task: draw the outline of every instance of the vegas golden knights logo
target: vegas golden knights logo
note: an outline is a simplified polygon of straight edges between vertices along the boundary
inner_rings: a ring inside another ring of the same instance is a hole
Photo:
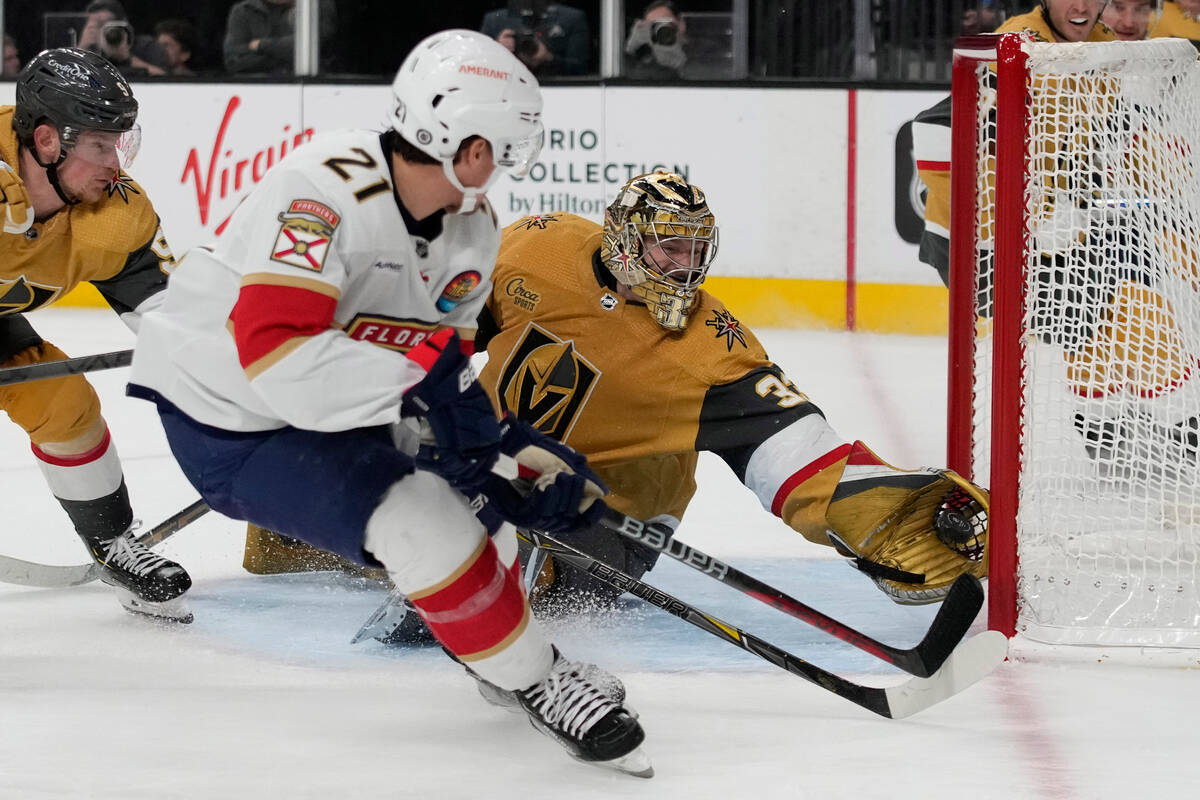
[[[23,275],[12,281],[0,281],[0,315],[31,311],[54,300],[60,291],[62,287],[35,284],[30,282]]]
[[[530,323],[502,369],[496,393],[504,410],[511,410],[522,420],[560,441],[566,440],[600,374],[598,370],[575,351],[573,342],[560,340],[541,328]]]

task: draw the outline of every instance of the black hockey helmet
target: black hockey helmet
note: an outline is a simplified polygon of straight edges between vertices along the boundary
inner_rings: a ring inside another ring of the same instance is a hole
[[[108,60],[99,54],[76,48],[58,48],[43,51],[28,62],[17,76],[15,109],[13,126],[20,141],[28,147],[32,147],[33,131],[39,123],[48,122],[58,129],[65,153],[82,130],[125,132],[133,128],[137,118],[138,104],[127,81]]]

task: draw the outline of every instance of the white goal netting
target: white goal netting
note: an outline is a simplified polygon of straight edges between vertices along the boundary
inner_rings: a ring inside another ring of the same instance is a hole
[[[978,72],[977,254],[979,262],[973,448],[975,477],[982,483],[1017,480],[1017,632],[1050,643],[1200,647],[1200,338],[1200,69],[1193,46],[1177,39],[1133,43],[1023,45],[1028,57],[1024,88],[1000,81],[999,92],[1025,90],[1023,272],[1024,311],[1016,367],[997,381],[1020,394],[1020,425],[1018,475],[989,475],[993,346],[991,332],[997,137],[995,65],[981,62]]]

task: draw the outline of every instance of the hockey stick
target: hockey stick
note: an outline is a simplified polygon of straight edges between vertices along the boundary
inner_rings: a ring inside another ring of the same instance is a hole
[[[133,350],[129,349],[27,365],[0,369],[0,386],[51,378],[63,377],[69,375],[129,366],[132,361]]]
[[[64,588],[88,583],[100,577],[102,567],[95,562],[73,566],[61,566],[40,564],[0,555],[0,582],[44,588]],[[209,511],[208,505],[202,500],[198,500],[150,530],[136,537],[135,542],[152,548]]]
[[[519,534],[533,544],[592,576],[641,599],[729,643],[881,716],[898,719],[910,716],[957,694],[984,677],[1003,661],[1007,652],[1007,639],[998,631],[985,631],[965,641],[953,651],[938,670],[927,678],[915,677],[892,687],[873,687],[861,685],[823,669],[707,613],[653,586],[646,584],[544,534],[523,531]]]
[[[964,573],[955,581],[922,641],[912,648],[899,648],[880,642],[805,604],[785,593],[672,537],[673,532],[663,526],[647,523],[607,507],[599,521],[603,527],[683,563],[786,614],[802,620],[857,648],[918,677],[929,677],[940,667],[965,635],[984,602],[984,594],[979,579]],[[492,469],[497,474],[513,480],[520,470],[513,459],[504,456]]]
[[[928,677],[938,670],[967,632],[985,601],[980,580],[969,574],[960,575],[954,582],[923,639],[914,647],[905,649],[883,643],[866,635],[775,588],[672,537],[670,529],[631,517],[609,507],[599,521],[603,527],[678,561],[776,609],[804,621],[849,644],[918,677]]]

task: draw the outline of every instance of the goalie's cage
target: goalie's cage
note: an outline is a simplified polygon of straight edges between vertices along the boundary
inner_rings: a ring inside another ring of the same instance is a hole
[[[948,464],[991,490],[989,627],[1053,644],[1200,647],[1200,511],[1197,460],[1200,407],[1200,245],[1200,71],[1193,46],[1182,40],[1069,44],[1034,43],[1024,34],[960,38],[953,57],[952,182]]]

